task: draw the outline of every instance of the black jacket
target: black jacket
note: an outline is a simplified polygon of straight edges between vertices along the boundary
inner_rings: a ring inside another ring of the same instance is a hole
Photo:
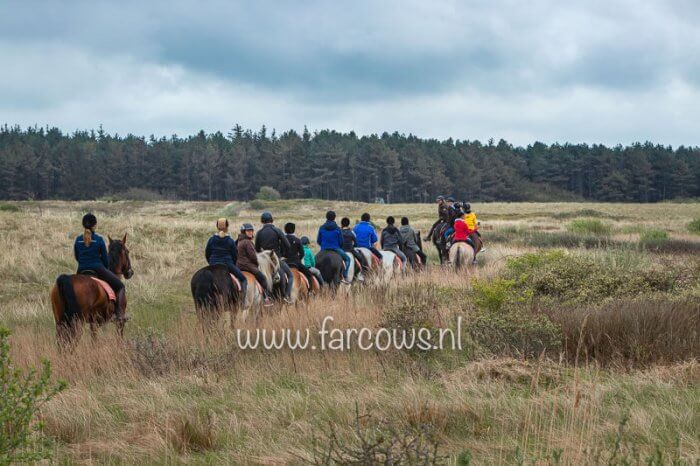
[[[341,229],[342,236],[343,238],[343,242],[342,249],[347,252],[352,252],[356,244],[356,236],[353,230],[349,229]]]
[[[300,239],[293,234],[288,234],[287,237],[290,246],[287,257],[287,263],[290,265],[303,265],[304,249]]]
[[[264,225],[257,233],[255,239],[255,247],[256,251],[260,252],[264,250],[272,250],[280,257],[287,257],[290,246],[288,239],[283,232],[272,224],[269,223]]]

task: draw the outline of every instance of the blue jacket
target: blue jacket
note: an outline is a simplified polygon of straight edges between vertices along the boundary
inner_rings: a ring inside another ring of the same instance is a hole
[[[326,221],[320,228],[317,237],[317,242],[320,246],[321,250],[334,249],[342,249],[343,243],[342,231],[335,221]]]
[[[109,259],[106,245],[102,237],[95,233],[92,233],[92,240],[89,246],[84,243],[83,234],[77,237],[74,244],[74,256],[78,263],[78,271],[91,270],[96,270],[103,267],[109,269]]]
[[[235,265],[237,261],[237,247],[235,242],[231,237],[227,235],[222,238],[217,235],[213,235],[208,241],[205,250],[205,255],[209,265],[215,265],[219,264],[226,265]]]
[[[378,240],[377,234],[373,226],[368,222],[362,221],[356,225],[353,230],[356,236],[356,246],[361,247],[368,248],[373,246]]]

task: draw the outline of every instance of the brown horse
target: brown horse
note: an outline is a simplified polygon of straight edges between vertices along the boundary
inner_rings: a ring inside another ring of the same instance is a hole
[[[57,336],[60,343],[74,342],[78,340],[84,323],[89,323],[93,337],[96,336],[97,328],[112,319],[115,311],[115,303],[110,300],[107,293],[100,284],[87,275],[81,274],[63,275],[58,277],[56,284],[52,289],[50,295],[57,332]],[[108,250],[110,270],[121,279],[128,279],[133,276],[125,234],[122,240],[113,240],[108,235],[109,243]],[[124,323],[123,319],[116,322],[119,334],[123,337]]]

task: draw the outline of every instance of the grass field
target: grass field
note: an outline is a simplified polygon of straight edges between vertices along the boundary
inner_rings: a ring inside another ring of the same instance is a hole
[[[61,463],[208,463],[319,464],[363,458],[426,458],[450,464],[673,464],[699,464],[700,455],[700,236],[697,231],[700,204],[556,204],[510,203],[475,204],[487,250],[476,267],[459,276],[435,265],[435,249],[425,245],[433,264],[427,272],[398,279],[386,287],[356,287],[346,296],[321,295],[304,305],[270,309],[256,326],[269,329],[318,329],[325,316],[333,316],[336,328],[452,328],[462,316],[463,350],[425,351],[270,351],[237,349],[228,317],[206,334],[197,323],[189,291],[190,276],[205,264],[203,248],[217,218],[226,215],[234,226],[257,219],[260,211],[244,203],[24,202],[0,204],[0,324],[11,328],[12,358],[21,367],[38,366],[42,358],[50,359],[56,377],[67,381],[70,387],[41,409],[45,435],[54,439],[54,458]],[[85,335],[73,354],[58,353],[48,294],[58,274],[73,271],[72,244],[86,210],[97,214],[99,233],[116,237],[127,233],[135,276],[127,284],[131,321],[121,342],[111,325],[105,328],[94,343]],[[410,216],[413,226],[425,232],[436,214],[434,205],[379,205],[305,200],[268,203],[278,225],[295,220],[298,232],[313,237],[328,207],[355,220],[366,210],[382,223],[385,215]],[[254,328],[253,322],[233,321],[236,328]]]

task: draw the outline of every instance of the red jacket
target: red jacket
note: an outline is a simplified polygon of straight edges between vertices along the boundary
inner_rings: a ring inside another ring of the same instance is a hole
[[[469,236],[474,233],[474,230],[470,230],[465,222],[463,218],[458,218],[454,223],[454,241],[466,241]]]

